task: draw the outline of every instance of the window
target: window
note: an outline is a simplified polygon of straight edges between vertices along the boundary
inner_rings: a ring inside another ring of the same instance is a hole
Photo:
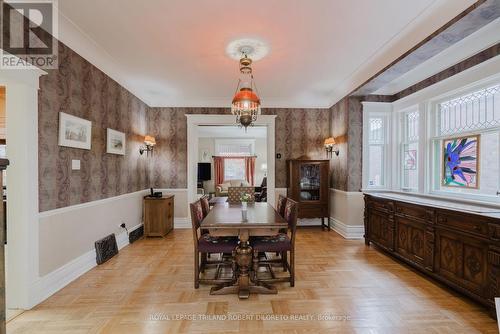
[[[246,179],[245,174],[245,159],[241,158],[228,158],[224,160],[224,180],[242,180]]]
[[[216,154],[220,156],[250,156],[254,154],[255,140],[251,139],[250,140],[238,139],[225,140],[218,139],[216,142]]]
[[[413,110],[402,114],[402,132],[401,153],[402,160],[401,173],[401,188],[407,190],[418,190],[418,178],[419,172],[418,167],[419,151],[418,153],[419,139],[419,110]]]
[[[368,171],[367,187],[375,188],[379,187],[383,187],[386,185],[385,174],[386,146],[387,134],[387,117],[380,115],[380,116],[373,114],[368,117],[368,151],[367,158],[369,162]]]
[[[498,193],[500,186],[500,85],[495,85],[438,103],[435,110],[436,122],[434,130],[435,135],[431,138],[433,169],[432,173],[433,191],[459,195],[478,199],[498,201]]]

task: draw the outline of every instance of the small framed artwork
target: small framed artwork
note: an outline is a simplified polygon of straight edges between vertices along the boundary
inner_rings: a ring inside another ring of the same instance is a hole
[[[59,115],[59,134],[58,145],[63,146],[91,150],[91,138],[92,122],[75,116],[60,112]]]
[[[107,153],[113,154],[124,155],[125,155],[126,136],[125,133],[121,132],[108,128],[107,131]]]
[[[474,136],[470,136],[448,139],[443,140],[442,158],[443,170],[442,185],[449,187],[460,187],[474,189],[479,189],[479,160],[480,138],[479,134]]]

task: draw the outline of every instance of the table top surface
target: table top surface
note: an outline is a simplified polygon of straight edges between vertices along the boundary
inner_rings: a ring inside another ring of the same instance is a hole
[[[209,201],[210,204],[216,204],[223,203],[227,202],[228,197],[212,197]]]
[[[216,204],[206,217],[201,224],[201,228],[255,228],[282,228],[288,225],[284,218],[280,216],[276,210],[269,203],[249,203],[247,210],[247,221],[242,221],[241,204],[234,204],[224,203],[224,204]]]

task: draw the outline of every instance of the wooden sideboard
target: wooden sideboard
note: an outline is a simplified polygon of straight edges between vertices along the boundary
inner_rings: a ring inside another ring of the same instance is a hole
[[[385,193],[365,194],[365,242],[368,246],[371,242],[385,251],[435,279],[483,304],[495,313],[495,297],[500,297],[500,209],[484,208],[431,199],[422,199],[414,196]]]
[[[164,236],[173,229],[174,217],[174,195],[167,195],[159,198],[144,196],[144,234],[146,237],[155,236],[163,237]]]

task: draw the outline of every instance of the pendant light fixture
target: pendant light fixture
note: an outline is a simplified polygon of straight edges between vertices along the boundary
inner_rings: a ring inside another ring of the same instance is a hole
[[[242,48],[242,56],[239,62],[239,68],[241,76],[238,82],[237,88],[231,104],[231,113],[236,116],[236,122],[240,127],[244,127],[246,132],[248,126],[253,126],[255,121],[257,120],[257,116],[261,114],[261,103],[259,98],[252,71],[252,60],[247,55],[245,48]]]

